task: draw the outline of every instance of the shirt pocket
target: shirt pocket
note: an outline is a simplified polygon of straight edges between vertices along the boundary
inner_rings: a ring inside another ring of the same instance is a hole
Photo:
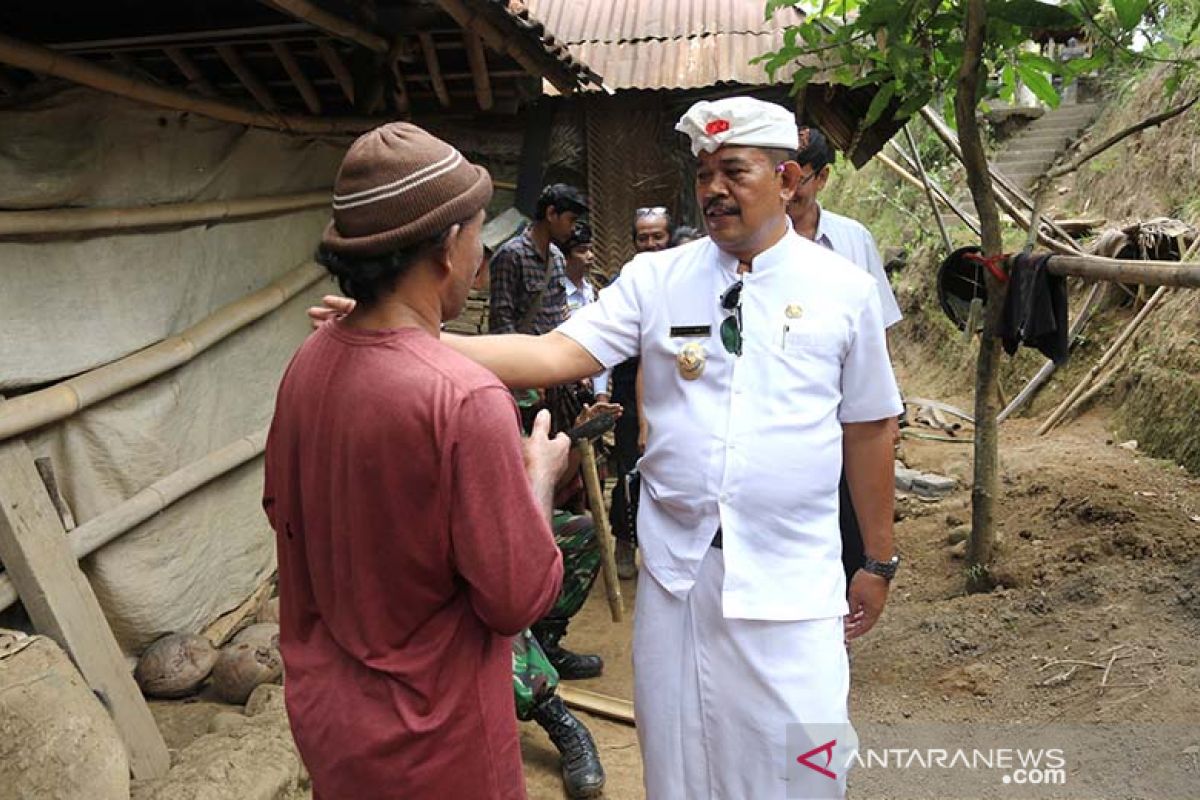
[[[785,325],[781,337],[780,346],[785,357],[822,357],[839,356],[845,351],[846,337],[844,332],[833,327],[823,328],[808,325],[802,326]]]

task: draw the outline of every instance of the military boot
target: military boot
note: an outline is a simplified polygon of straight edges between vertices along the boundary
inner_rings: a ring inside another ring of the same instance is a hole
[[[599,655],[575,653],[561,646],[560,641],[565,635],[568,621],[564,619],[551,619],[547,618],[535,623],[530,629],[537,639],[548,659],[563,680],[576,680],[592,678],[600,676],[603,670],[603,660]]]
[[[539,703],[534,709],[532,717],[546,732],[560,754],[563,779],[568,798],[590,798],[598,796],[602,792],[606,779],[593,738],[585,726],[566,707],[556,694]]]

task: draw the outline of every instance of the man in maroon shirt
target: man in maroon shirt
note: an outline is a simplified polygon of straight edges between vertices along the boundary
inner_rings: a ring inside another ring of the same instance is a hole
[[[511,687],[511,637],[541,617],[555,603],[563,566],[548,523],[554,482],[566,462],[567,438],[548,439],[549,415],[542,413],[522,451],[513,399],[494,376],[438,342],[440,323],[460,313],[481,260],[480,228],[492,185],[486,171],[465,161],[454,148],[407,123],[389,123],[352,144],[336,179],[332,220],[318,256],[358,305],[347,318],[324,325],[303,344],[283,377],[267,447],[264,506],[277,537],[286,701],[293,734],[311,776],[316,800],[525,798],[524,784]]]

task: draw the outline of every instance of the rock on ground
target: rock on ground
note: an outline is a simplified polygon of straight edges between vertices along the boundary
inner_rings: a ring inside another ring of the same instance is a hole
[[[23,635],[0,630],[0,795],[7,800],[126,800],[131,796],[127,755],[114,723],[64,652],[52,641],[42,636],[24,640]]]

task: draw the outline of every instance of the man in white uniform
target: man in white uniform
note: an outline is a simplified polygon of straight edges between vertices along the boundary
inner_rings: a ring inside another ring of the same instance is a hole
[[[834,157],[825,137],[817,128],[800,128],[797,161],[805,171],[788,207],[788,214],[797,233],[838,254],[870,274],[876,282],[884,326],[889,329],[903,318],[884,268],[873,236],[862,223],[823,208],[817,198],[828,182]],[[864,557],[862,536],[848,487],[844,477],[839,485],[839,525],[841,530],[843,567],[848,579],[861,567]],[[898,441],[900,437],[898,420],[893,420],[893,439]]]
[[[638,586],[634,640],[635,703],[648,800],[769,800],[796,797],[841,797],[845,778],[841,741],[828,777],[815,769],[788,770],[802,754],[787,749],[788,725],[847,724],[848,665],[844,644],[847,595],[839,557],[837,484],[844,458],[869,557],[850,588],[849,603],[860,611],[848,624],[848,635],[865,634],[880,616],[896,564],[892,550],[893,461],[888,422],[901,408],[887,354],[878,296],[869,276],[792,231],[785,209],[803,173],[793,156],[799,142],[793,114],[782,107],[745,96],[695,104],[679,122],[698,160],[695,185],[710,236],[679,248],[636,256],[616,283],[552,333],[539,337],[514,335],[454,338],[448,341],[516,387],[548,385],[576,379],[640,353],[644,374],[644,407],[652,428],[640,469],[644,486],[638,525],[647,579]]]

